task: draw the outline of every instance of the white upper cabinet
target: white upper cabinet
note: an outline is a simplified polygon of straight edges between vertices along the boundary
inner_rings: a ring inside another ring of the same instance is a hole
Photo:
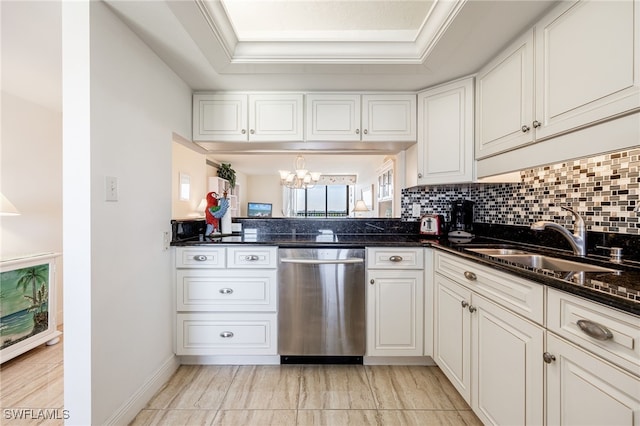
[[[476,77],[476,158],[480,158],[520,146],[533,141],[532,125],[534,104],[533,51],[533,29],[517,40],[499,56],[483,68]]]
[[[377,95],[362,95],[362,141],[416,141],[416,95],[393,95],[379,94]]]
[[[193,140],[203,140],[247,141],[248,136],[247,132],[248,114],[247,96],[240,94],[195,94],[193,97]]]
[[[253,94],[249,96],[249,141],[303,141],[303,94],[280,94],[276,95],[270,94],[267,95]]]
[[[640,44],[638,37],[640,26],[640,0],[620,1],[578,1],[569,3],[563,2],[561,6],[539,22],[535,28],[536,58],[536,119],[542,124],[536,131],[536,138],[543,138],[640,107]]]
[[[360,95],[350,94],[339,94],[307,94],[306,99],[306,139],[316,141],[345,141],[360,140]]]
[[[387,141],[396,142],[416,140],[416,96],[412,94],[365,94],[316,93],[306,95],[306,140],[311,141]]]
[[[473,101],[474,97],[473,78],[467,78],[429,89],[418,94],[418,185],[449,183],[470,182],[474,177],[473,130],[474,126]]]
[[[193,141],[254,141],[258,142],[273,141],[301,141],[303,137],[303,94],[295,94],[280,93],[276,94],[195,94],[193,98]]]
[[[578,130],[640,108],[640,44],[637,39],[640,26],[640,0],[624,0],[620,1],[564,1],[480,71],[477,76],[476,100],[476,158],[481,159],[534,142],[538,142]],[[558,161],[565,159],[552,154],[553,146],[549,146],[544,152]],[[590,153],[581,151],[580,155],[596,154],[602,151],[595,148]],[[536,158],[542,155],[534,152]]]

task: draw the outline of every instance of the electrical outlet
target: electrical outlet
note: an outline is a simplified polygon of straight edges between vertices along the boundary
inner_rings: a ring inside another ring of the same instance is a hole
[[[170,236],[168,231],[164,231],[166,232],[163,232],[163,250],[165,251],[169,250],[170,244]]]
[[[418,203],[413,203],[412,206],[412,217],[416,218],[420,217],[420,204]]]
[[[105,179],[105,201],[118,201],[118,181],[116,177],[106,176]]]

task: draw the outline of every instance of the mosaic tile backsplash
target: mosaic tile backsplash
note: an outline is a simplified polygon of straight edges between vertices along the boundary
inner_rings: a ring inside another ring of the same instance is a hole
[[[458,199],[467,199],[475,202],[474,221],[484,223],[528,226],[538,220],[551,220],[572,229],[573,219],[571,214],[562,210],[561,205],[572,206],[584,217],[588,231],[640,235],[640,200],[640,148],[629,150],[520,171],[522,183],[495,184],[440,185],[402,189],[402,220],[416,221],[411,215],[412,203],[420,203],[421,214],[434,213],[443,214],[448,222],[451,202]]]

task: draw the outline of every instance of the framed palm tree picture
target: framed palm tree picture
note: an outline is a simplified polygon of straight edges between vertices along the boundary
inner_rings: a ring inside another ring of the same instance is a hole
[[[57,329],[55,315],[56,308],[55,299],[55,253],[8,260],[0,262],[0,362],[4,362],[34,347],[44,343],[52,344],[57,342],[60,333]]]

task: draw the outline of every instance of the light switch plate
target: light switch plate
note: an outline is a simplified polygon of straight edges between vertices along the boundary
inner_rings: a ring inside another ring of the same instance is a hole
[[[105,179],[105,201],[118,201],[118,181],[116,177],[106,176]]]

